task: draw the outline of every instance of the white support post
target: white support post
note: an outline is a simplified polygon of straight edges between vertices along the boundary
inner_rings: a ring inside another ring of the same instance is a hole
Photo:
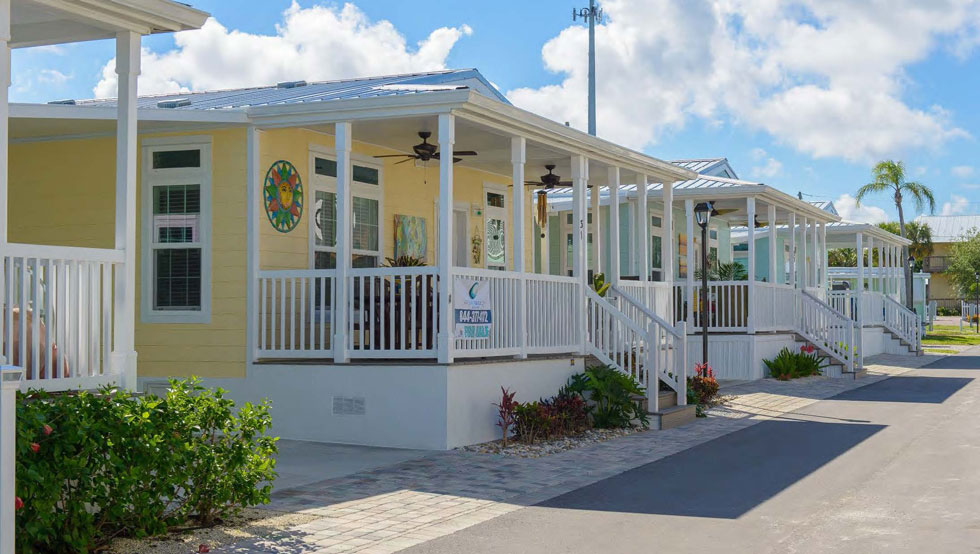
[[[674,285],[675,277],[674,268],[675,258],[674,251],[675,237],[673,229],[673,184],[668,180],[664,180],[662,187],[663,217],[661,222],[662,236],[661,244],[662,252],[662,278],[667,285],[668,295],[667,317],[665,319],[669,322],[673,322],[678,313],[675,305],[676,299]],[[646,214],[645,222],[650,223],[650,217]],[[649,227],[646,234],[650,236]],[[642,181],[646,183],[646,175]],[[647,252],[651,251],[648,245]]]
[[[349,307],[353,301],[348,296],[350,289],[349,278],[352,261],[352,194],[351,190],[352,174],[351,152],[352,144],[352,126],[349,121],[335,123],[335,151],[337,164],[336,189],[336,292],[333,299],[334,328],[333,351],[335,363],[348,363],[348,319],[353,312]]]
[[[247,145],[247,191],[246,196],[247,208],[247,323],[248,331],[247,346],[249,356],[246,362],[247,367],[256,361],[258,356],[258,313],[257,304],[259,296],[258,279],[260,248],[260,240],[259,223],[262,180],[260,164],[260,137],[258,129],[254,126],[249,126],[246,131]]]
[[[872,291],[874,287],[873,281],[874,277],[874,264],[873,259],[874,239],[869,235],[867,239],[867,245],[866,249],[867,255],[867,261],[866,266],[868,269],[868,277],[867,282],[868,290]]]
[[[638,273],[640,282],[643,283],[649,281],[651,268],[650,251],[650,221],[647,188],[647,175],[639,174],[636,179],[637,201],[637,219],[635,227],[638,233],[637,240]]]
[[[820,222],[820,234],[821,252],[820,257],[822,266],[821,267],[821,283],[822,287],[825,291],[829,291],[830,287],[828,279],[828,254],[826,238],[826,222]]]
[[[520,277],[518,284],[518,290],[516,328],[519,351],[517,357],[522,359],[527,358],[527,280],[525,262],[525,228],[527,221],[525,210],[524,178],[526,157],[526,139],[522,137],[512,137],[511,142],[512,184],[513,197],[512,201],[513,211],[513,269]]]
[[[686,295],[685,293],[687,307],[685,320],[689,323],[689,328],[701,327],[694,325],[694,315],[696,308],[694,305],[694,279],[695,267],[694,244],[694,227],[695,221],[694,204],[692,199],[685,199],[686,237],[687,248],[686,257],[687,264],[686,279]]]
[[[857,290],[854,296],[855,300],[856,318],[857,322],[855,331],[856,337],[855,341],[858,353],[856,361],[858,368],[863,367],[863,331],[864,325],[863,304],[864,278],[865,280],[863,245],[863,235],[859,231],[856,235],[857,282]]]
[[[776,208],[774,204],[770,204],[767,209],[768,237],[768,251],[769,255],[768,278],[769,282],[775,284],[780,281],[777,277],[777,236],[776,213]]]
[[[15,550],[15,530],[16,458],[16,394],[20,386],[23,372],[21,368],[0,365],[0,499],[4,499],[0,504],[0,554],[13,554]]]
[[[140,71],[141,36],[134,32],[120,32],[116,38],[116,70],[118,81],[117,125],[116,136],[115,225],[115,249],[124,251],[124,264],[115,274],[114,334],[113,349],[110,361],[111,372],[119,376],[119,385],[126,389],[135,391],[137,387],[137,356],[135,346],[136,237],[137,153],[137,84]]]
[[[454,185],[453,164],[453,151],[455,139],[455,115],[444,113],[438,115],[438,141],[440,154],[439,167],[440,194],[439,199],[439,246],[438,250],[439,272],[439,308],[438,363],[452,363],[454,358],[453,349],[454,342],[452,294],[453,288],[453,261],[452,257],[453,237],[453,189]]]
[[[620,253],[619,242],[621,239],[619,229],[619,204],[620,169],[617,167],[608,167],[608,182],[610,198],[609,209],[609,230],[610,234],[609,255],[609,264],[610,282],[618,285],[620,278]]]
[[[587,250],[586,223],[587,219],[586,202],[586,195],[588,184],[588,160],[583,156],[576,155],[571,157],[571,163],[573,190],[573,222],[576,226],[572,233],[573,239],[573,274],[582,290],[580,295],[581,301],[577,303],[576,332],[577,339],[581,346],[580,353],[587,354],[588,350],[586,345],[587,335],[587,314],[585,308],[585,296],[586,290],[590,285],[587,278]]]
[[[591,206],[592,222],[589,228],[592,235],[592,249],[593,261],[592,266],[593,274],[597,274],[602,272],[602,247],[600,207],[600,196],[601,198],[599,183],[594,183],[589,192]]]
[[[807,258],[808,250],[807,239],[808,221],[807,217],[803,217],[800,231],[801,239],[801,258],[800,262],[801,266],[801,289],[806,290],[810,285],[809,263]]]
[[[789,222],[788,226],[790,246],[789,260],[789,284],[794,288],[798,288],[799,286],[797,279],[797,259],[796,236],[796,214],[792,211],[789,215]]]
[[[748,263],[747,302],[748,306],[746,323],[747,327],[747,334],[755,334],[755,315],[754,310],[755,304],[754,300],[756,291],[756,267],[755,228],[754,224],[755,218],[755,197],[750,197],[746,199],[748,240]]]
[[[819,250],[817,228],[817,222],[815,219],[811,221],[810,229],[811,235],[812,250],[810,266],[811,266],[810,276],[811,287],[817,287],[819,279],[818,272],[818,260]]]

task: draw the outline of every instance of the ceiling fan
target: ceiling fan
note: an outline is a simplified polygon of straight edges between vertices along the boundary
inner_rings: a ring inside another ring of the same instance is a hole
[[[560,176],[553,173],[553,169],[557,168],[555,164],[548,164],[544,166],[548,171],[548,173],[541,176],[539,181],[525,181],[525,185],[542,188],[538,192],[538,194],[545,194],[556,187],[564,187],[573,185],[571,181],[561,181]]]
[[[417,134],[422,139],[422,143],[413,146],[414,154],[397,154],[373,156],[377,158],[405,157],[405,159],[396,163],[395,165],[413,160],[419,160],[426,162],[432,159],[440,159],[440,154],[437,150],[438,146],[427,141],[431,136],[431,132],[427,131],[421,131]],[[453,151],[453,162],[456,163],[463,160],[455,156],[476,156],[478,152],[469,150]]]

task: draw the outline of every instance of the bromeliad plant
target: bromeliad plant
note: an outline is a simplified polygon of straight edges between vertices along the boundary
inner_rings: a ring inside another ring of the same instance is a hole
[[[695,365],[695,375],[688,378],[687,389],[689,402],[696,404],[696,413],[697,417],[706,417],[705,409],[712,405],[719,391],[719,386],[712,369],[707,363],[699,363]]]
[[[593,278],[593,288],[597,295],[601,297],[605,297],[611,285],[612,284],[606,282],[604,273],[596,273]]]
[[[821,375],[824,368],[828,366],[827,358],[819,354],[813,345],[808,344],[800,347],[799,352],[784,347],[772,360],[763,360],[771,376],[778,380],[788,380],[796,378]]]

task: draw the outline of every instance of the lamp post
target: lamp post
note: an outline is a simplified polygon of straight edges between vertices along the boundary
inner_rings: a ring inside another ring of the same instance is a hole
[[[906,261],[907,262],[909,283],[906,285],[908,290],[912,292],[908,295],[909,309],[914,311],[914,282],[914,270],[915,260],[913,256],[909,255]]]
[[[977,334],[980,334],[980,272],[975,271],[975,304],[974,315],[977,319]]]
[[[713,211],[712,203],[708,202],[700,202],[695,206],[694,210],[697,223],[701,229],[701,243],[702,283],[700,296],[701,306],[702,340],[702,363],[708,364],[708,256],[707,229],[709,221]]]

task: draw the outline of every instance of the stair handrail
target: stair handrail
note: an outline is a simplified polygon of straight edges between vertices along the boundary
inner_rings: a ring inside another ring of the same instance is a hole
[[[856,358],[855,323],[851,318],[805,290],[799,290],[798,301],[798,325],[797,332],[825,354],[845,365],[848,371],[854,372]]]
[[[688,377],[687,350],[687,321],[681,320],[675,326],[659,316],[630,294],[613,283],[608,290],[617,301],[616,308],[627,317],[633,318],[623,310],[620,300],[625,301],[632,313],[643,317],[642,326],[646,328],[649,336],[649,343],[656,346],[649,352],[648,363],[655,368],[660,378],[655,384],[658,389],[660,379],[672,387],[677,395],[677,405],[687,405],[687,381]]]
[[[884,327],[904,341],[917,353],[921,348],[921,319],[919,315],[891,297],[885,296],[884,309]]]

